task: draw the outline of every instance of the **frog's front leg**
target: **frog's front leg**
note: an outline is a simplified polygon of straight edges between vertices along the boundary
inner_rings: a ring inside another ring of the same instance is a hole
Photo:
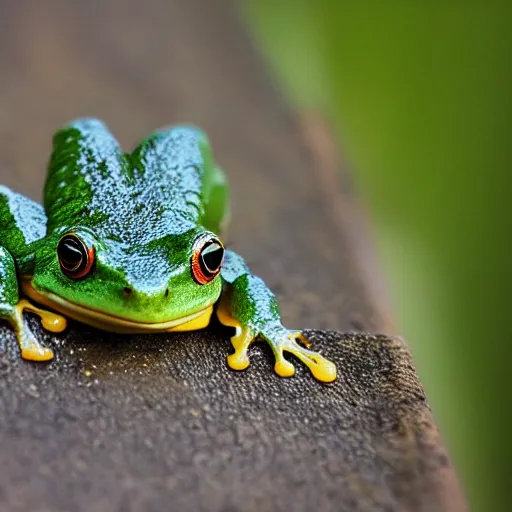
[[[12,257],[8,251],[4,248],[0,246],[0,318],[8,321],[14,328],[21,351],[21,356],[25,359],[35,361],[45,361],[50,360],[54,357],[52,350],[39,343],[30,329],[23,316],[23,311],[28,310],[39,314],[42,311],[33,306],[26,300],[19,300],[19,289],[15,265]],[[60,328],[62,327],[62,322],[57,321],[58,315],[48,314],[47,328],[53,326]]]
[[[235,335],[231,339],[235,352],[228,357],[228,363],[231,368],[238,370],[246,369],[249,364],[248,349],[250,344],[257,339],[262,339],[268,342],[275,356],[275,372],[284,377],[292,376],[295,371],[293,364],[284,358],[284,352],[288,352],[294,355],[308,367],[316,379],[325,382],[332,382],[336,377],[336,366],[319,354],[309,349],[309,344],[301,332],[287,329],[281,323],[279,310],[276,298],[260,278],[251,275],[242,258],[227,250],[222,275],[225,283],[224,290],[217,311],[220,322],[236,329]]]

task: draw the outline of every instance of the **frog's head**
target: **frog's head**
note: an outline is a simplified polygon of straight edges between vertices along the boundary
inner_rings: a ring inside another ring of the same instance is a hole
[[[192,127],[176,127],[155,132],[141,142],[132,153],[124,153],[116,140],[104,124],[94,118],[75,121],[55,134],[44,196],[47,225],[47,236],[34,243],[31,281],[24,280],[25,293],[71,317],[102,328],[120,331],[163,330],[185,323],[196,328],[211,311],[211,306],[219,297],[222,285],[219,273],[224,251],[222,244],[214,234],[201,227],[205,186],[212,186],[204,176],[212,160],[207,139],[201,131]]]
[[[30,295],[36,295],[36,299],[71,317],[105,329],[120,331],[166,330],[208,315],[220,294],[222,283],[219,275],[225,249],[217,236],[199,227],[192,227],[184,232],[164,235],[159,238],[128,240],[109,238],[106,231],[82,227],[61,228],[41,241],[35,252],[35,265],[31,283],[25,283],[25,291]]]

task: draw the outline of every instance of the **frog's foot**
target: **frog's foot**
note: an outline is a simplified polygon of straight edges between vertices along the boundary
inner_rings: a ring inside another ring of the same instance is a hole
[[[54,357],[53,351],[47,347],[44,346],[36,340],[33,334],[29,331],[21,334],[17,332],[18,340],[21,350],[21,355],[23,359],[31,361],[42,362],[52,360]]]
[[[25,299],[21,299],[16,306],[21,312],[26,311],[36,314],[41,318],[43,328],[51,332],[58,333],[66,329],[67,325],[67,321],[65,317],[49,311],[41,309]]]
[[[283,328],[278,331],[261,335],[268,342],[275,356],[275,372],[282,377],[289,377],[294,375],[295,371],[294,365],[284,357],[284,352],[288,352],[294,355],[306,365],[317,380],[324,382],[333,382],[336,378],[336,366],[319,354],[303,346],[310,347],[310,343],[300,331],[290,331]],[[234,370],[245,370],[250,364],[248,353],[249,347],[256,337],[251,329],[238,325],[236,334],[231,339],[235,352],[228,357],[228,365]]]
[[[275,370],[277,374],[283,377],[292,376],[295,372],[295,368],[293,364],[284,358],[284,352],[288,352],[292,354],[305,364],[317,380],[324,382],[333,382],[336,378],[336,365],[318,353],[302,346],[310,347],[310,343],[300,331],[293,331],[282,328],[275,331],[273,330],[268,333],[262,333],[263,338],[268,342],[271,347],[275,357]]]
[[[275,372],[282,377],[288,377],[295,374],[295,366],[283,356],[285,351],[294,355],[306,365],[317,380],[324,382],[333,382],[336,378],[336,366],[319,354],[309,349],[311,344],[300,331],[292,331],[285,328],[280,324],[273,324],[262,332],[243,325],[231,315],[225,304],[221,302],[217,310],[217,316],[222,324],[236,329],[236,333],[230,340],[236,352],[228,356],[227,360],[229,367],[235,370],[245,370],[250,364],[248,350],[251,343],[260,337],[267,341],[275,355]]]
[[[20,301],[13,309],[13,314],[8,319],[15,330],[21,353],[22,358],[31,361],[47,361],[53,359],[54,355],[51,349],[48,348],[41,344],[35,337],[26,323],[23,317],[23,310],[27,309],[23,303],[24,301]]]
[[[250,363],[248,355],[248,350],[249,346],[255,337],[251,330],[248,328],[238,326],[236,335],[231,338],[231,342],[235,350],[233,354],[229,355],[227,359],[228,365],[235,370],[243,370],[247,368]]]
[[[224,325],[235,328],[236,334],[231,338],[231,342],[236,352],[228,356],[227,361],[229,367],[235,370],[243,370],[247,368],[250,363],[248,355],[248,349],[251,342],[255,339],[255,335],[250,328],[242,326],[231,314],[225,303],[221,302],[216,313],[220,322]]]

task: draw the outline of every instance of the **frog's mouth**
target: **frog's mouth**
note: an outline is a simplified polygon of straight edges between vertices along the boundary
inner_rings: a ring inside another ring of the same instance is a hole
[[[208,325],[214,307],[211,305],[192,314],[179,318],[163,322],[148,323],[135,321],[101,312],[72,302],[62,298],[50,292],[36,291],[29,280],[23,279],[21,286],[24,294],[34,301],[62,314],[67,317],[103,330],[122,333],[134,333],[180,331],[187,331],[201,329]]]

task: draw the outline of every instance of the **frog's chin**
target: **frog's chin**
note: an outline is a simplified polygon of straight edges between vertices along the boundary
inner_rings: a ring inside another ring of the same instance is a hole
[[[205,328],[209,323],[213,309],[212,305],[196,312],[179,318],[161,322],[146,323],[123,318],[89,308],[69,301],[49,292],[35,290],[29,280],[23,280],[21,285],[24,294],[34,301],[60,313],[65,316],[103,330],[122,333],[134,333],[180,331],[189,331]]]

